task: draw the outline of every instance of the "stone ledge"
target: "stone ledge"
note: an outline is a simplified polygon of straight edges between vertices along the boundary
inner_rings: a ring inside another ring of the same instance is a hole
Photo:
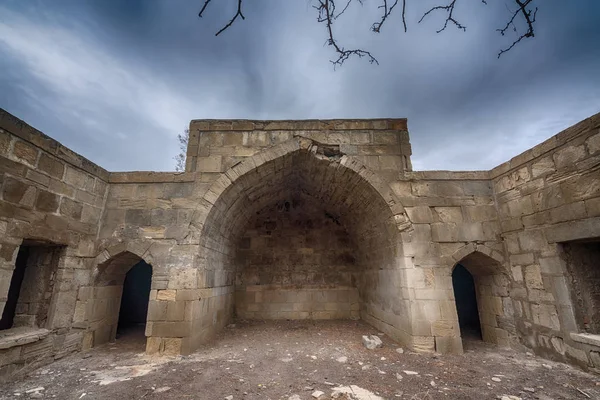
[[[407,122],[406,118],[389,118],[387,119],[340,119],[314,120],[245,120],[241,119],[225,120],[215,120],[211,119],[193,120],[190,123],[190,132],[197,131],[247,131],[262,130],[266,131],[277,130],[279,131],[292,130],[390,130],[407,131]]]
[[[21,327],[5,330],[0,332],[0,350],[20,346],[38,341],[48,336],[50,331],[46,329],[42,329],[27,327]]]
[[[570,338],[576,342],[577,342],[600,348],[600,335],[596,334],[579,333],[575,333],[574,332],[570,333]]]

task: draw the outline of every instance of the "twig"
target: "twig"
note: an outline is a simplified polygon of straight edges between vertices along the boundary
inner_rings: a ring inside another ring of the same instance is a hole
[[[443,31],[447,28],[449,22],[451,22],[459,29],[466,31],[466,27],[457,21],[453,16],[455,5],[457,0],[452,0],[448,5],[444,6],[437,6],[433,7],[423,14],[423,15],[419,21],[420,24],[424,19],[426,17],[433,12],[439,10],[444,10],[448,13],[444,24],[442,28],[437,31],[437,33],[441,33]]]
[[[215,36],[219,36],[222,32],[229,28],[236,20],[239,16],[242,20],[245,20],[245,17],[242,12],[242,4],[243,0],[238,0],[237,11],[236,13],[230,21],[215,34]],[[205,2],[199,13],[199,17],[202,18],[205,11],[208,5],[212,0],[205,0]]]
[[[521,35],[508,47],[501,50],[498,54],[498,59],[503,54],[509,51],[523,39],[533,37],[535,36],[533,26],[536,21],[536,17],[538,9],[537,7],[533,10],[527,10],[527,6],[534,1],[532,0],[515,0],[515,1],[519,7],[516,11],[514,11],[511,18],[503,28],[497,30],[503,37],[510,27],[512,27],[514,32],[518,32],[514,23],[516,17],[520,14],[524,17],[527,25],[527,31]]]

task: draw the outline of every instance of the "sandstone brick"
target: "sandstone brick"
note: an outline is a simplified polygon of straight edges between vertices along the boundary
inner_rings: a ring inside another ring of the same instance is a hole
[[[589,152],[592,155],[600,151],[600,133],[590,137],[586,140],[586,144]]]
[[[574,167],[574,163],[583,159],[586,155],[585,149],[583,145],[575,146],[571,145],[563,148],[557,151],[553,156],[553,158],[557,168],[570,168]]]
[[[157,295],[157,300],[171,301],[175,301],[177,292],[178,291],[170,289],[172,290],[158,290]]]
[[[524,278],[526,286],[531,289],[544,289],[544,287],[542,279],[541,270],[539,265],[531,265],[524,267]]]
[[[42,153],[39,160],[38,167],[39,170],[46,173],[51,176],[55,178],[62,179],[65,167],[64,163],[44,153]]]
[[[196,165],[196,170],[203,172],[222,172],[222,164],[223,156],[208,156],[206,157],[198,157]]]
[[[35,204],[35,208],[40,211],[53,213],[57,211],[59,204],[60,200],[59,196],[53,193],[39,189],[38,192]]]
[[[3,200],[7,201],[12,203],[19,204],[27,191],[29,187],[25,182],[9,177],[7,177],[2,188],[2,196]]]
[[[540,176],[552,173],[556,170],[553,159],[549,157],[544,157],[538,161],[534,162],[531,167],[533,177],[536,178]]]
[[[78,202],[66,197],[61,198],[60,211],[61,214],[77,220],[81,219],[83,207],[82,203]]]
[[[20,140],[17,140],[14,144],[13,155],[18,159],[27,163],[28,164],[33,166],[36,165],[39,152],[36,147],[30,144]]]

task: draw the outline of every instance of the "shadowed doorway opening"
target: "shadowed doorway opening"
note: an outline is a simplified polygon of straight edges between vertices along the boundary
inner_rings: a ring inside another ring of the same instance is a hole
[[[116,338],[118,339],[124,336],[144,337],[148,308],[152,276],[152,266],[141,260],[131,268],[127,273],[124,281],[118,321]]]
[[[471,273],[463,265],[459,264],[453,270],[452,277],[455,299],[461,335],[463,339],[482,340],[482,334],[477,302],[477,298],[474,279]]]

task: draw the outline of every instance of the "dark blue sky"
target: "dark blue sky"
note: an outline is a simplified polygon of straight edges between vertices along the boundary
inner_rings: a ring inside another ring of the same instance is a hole
[[[213,34],[233,15],[235,0],[216,0],[202,20],[197,17],[202,0],[59,0],[47,1],[0,0],[0,106],[109,170],[172,170],[178,149],[176,137],[193,118],[239,118],[278,119],[408,117],[415,169],[489,169],[578,121],[600,111],[600,0],[540,0],[535,40],[527,40],[497,60],[497,52],[512,41],[494,31],[508,19],[507,1],[490,0],[486,6],[476,1],[459,0],[456,15],[468,27],[465,33],[451,27],[441,34],[434,33],[444,21],[440,14],[418,25],[419,16],[431,5],[443,0],[413,0],[408,11],[409,33],[402,32],[400,14],[393,15],[379,36],[368,31],[378,15],[373,1],[363,7],[355,6],[338,20],[337,35],[343,45],[365,47],[379,59],[379,67],[354,58],[334,71],[328,60],[335,56],[325,45],[325,28],[318,23],[310,0],[289,2],[277,0],[246,1],[245,18],[216,39]]]

